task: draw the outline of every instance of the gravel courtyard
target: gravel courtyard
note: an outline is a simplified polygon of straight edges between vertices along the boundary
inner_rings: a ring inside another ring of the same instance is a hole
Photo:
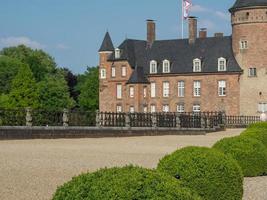
[[[128,164],[135,164],[150,168],[156,167],[158,160],[166,154],[170,153],[178,148],[194,145],[197,146],[212,146],[215,142],[224,137],[229,137],[239,135],[242,130],[236,129],[218,133],[214,133],[203,136],[170,136],[148,137],[116,138],[88,139],[62,140],[36,140],[14,141],[0,141],[0,200],[49,200],[58,186],[71,179],[72,176],[88,171],[93,171],[103,167],[122,166]],[[258,178],[249,178],[245,180],[245,191],[244,200],[267,200],[267,177],[260,177]]]

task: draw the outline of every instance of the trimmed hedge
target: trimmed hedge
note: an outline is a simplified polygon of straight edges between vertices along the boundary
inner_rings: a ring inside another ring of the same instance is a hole
[[[203,147],[188,147],[184,148],[164,157],[159,163],[157,168],[159,172],[164,172],[174,177],[180,177],[181,185],[192,189],[196,191],[203,199],[208,200],[241,200],[243,195],[243,176],[241,168],[235,160],[214,149],[207,148]]]
[[[102,169],[94,173],[83,174],[74,178],[69,182],[58,188],[52,200],[118,200],[129,200],[133,199],[138,200],[172,200],[176,199],[183,200],[200,200],[201,198],[194,192],[181,186],[177,180],[165,174],[161,174],[154,170],[150,170],[131,166],[126,166],[128,167],[120,168]]]
[[[213,147],[232,157],[238,162],[242,169],[245,177],[252,177],[264,175],[267,171],[267,150],[265,146],[259,141],[255,139],[247,137],[239,136],[238,137],[228,138],[223,139],[218,142]]]
[[[245,136],[253,138],[261,141],[266,147],[267,149],[267,123],[265,122],[262,122],[254,124],[250,126],[249,127],[249,128],[240,135]]]

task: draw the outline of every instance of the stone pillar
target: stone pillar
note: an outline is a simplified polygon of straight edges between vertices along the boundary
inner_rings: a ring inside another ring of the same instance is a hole
[[[176,113],[176,128],[181,128],[181,124],[180,115],[179,113]]]
[[[26,107],[26,126],[32,126],[32,110],[29,106],[27,109]]]
[[[69,111],[66,109],[64,109],[63,112],[63,119],[62,117],[63,121],[63,125],[64,127],[68,127],[69,125],[69,116],[68,118]]]
[[[267,115],[264,113],[262,113],[260,117],[260,120],[263,122],[267,121]]]
[[[152,124],[153,128],[157,128],[157,120],[156,113],[153,113],[152,116]]]
[[[131,128],[130,115],[130,113],[125,113],[125,125],[127,128]]]
[[[96,120],[95,118],[96,122],[96,127],[101,127],[100,117],[100,113],[99,110],[96,110]]]
[[[203,116],[201,116],[201,128],[206,128],[206,118]]]

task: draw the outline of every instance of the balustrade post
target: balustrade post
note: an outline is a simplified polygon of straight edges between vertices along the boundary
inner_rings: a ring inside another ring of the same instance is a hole
[[[131,113],[125,113],[125,125],[127,128],[131,128],[130,114]]]
[[[212,128],[211,125],[211,121],[209,116],[207,119],[207,128]]]
[[[178,113],[175,114],[176,118],[176,128],[181,128],[181,125],[180,114]]]
[[[201,128],[206,128],[206,121],[203,115],[200,115],[201,121]]]
[[[26,118],[25,116],[26,120],[26,126],[27,126],[31,127],[32,125],[32,110],[29,106],[27,109],[26,107]]]
[[[68,109],[63,109],[63,115],[62,120],[63,118],[63,125],[64,127],[68,127],[69,125],[69,115],[68,117],[69,112]]]
[[[96,122],[96,127],[100,128],[101,127],[100,114],[99,110],[96,110],[96,120],[95,118]]]
[[[153,128],[157,128],[157,118],[156,113],[153,113],[152,116],[152,124]]]

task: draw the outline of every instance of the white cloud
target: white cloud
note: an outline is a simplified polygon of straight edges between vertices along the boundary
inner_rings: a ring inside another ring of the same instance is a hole
[[[216,10],[215,15],[224,20],[229,21],[230,21],[230,14],[219,11],[217,11]]]
[[[56,47],[57,49],[62,50],[66,50],[70,49],[70,47],[64,44],[57,44]]]
[[[6,47],[8,47],[22,45],[22,44],[26,46],[30,47],[34,49],[40,49],[45,48],[45,45],[43,45],[38,42],[31,39],[27,37],[22,36],[20,37],[12,37],[0,38],[0,42],[1,46]]]

